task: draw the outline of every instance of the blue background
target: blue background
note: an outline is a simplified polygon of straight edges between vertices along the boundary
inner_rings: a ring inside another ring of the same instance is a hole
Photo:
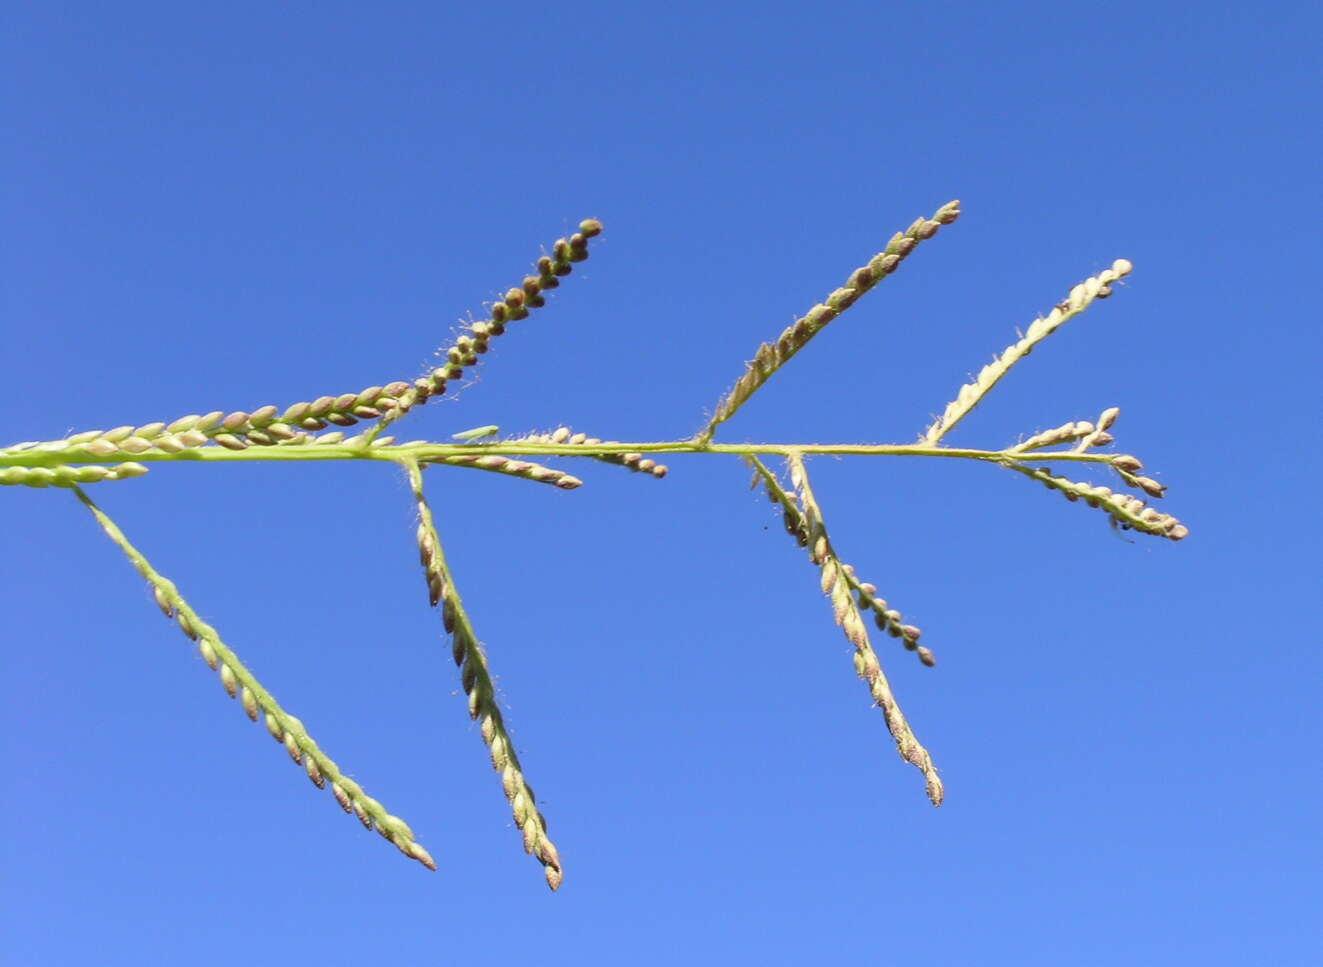
[[[1318,403],[1318,10],[1313,4],[1044,4],[241,4],[24,4],[8,32],[3,440],[12,441],[334,394],[417,374],[456,322],[519,280],[543,248],[593,215],[607,231],[546,308],[502,338],[458,401],[429,405],[400,429],[432,440],[480,423],[650,441],[692,434],[752,353],[917,217],[958,196],[966,213],[814,343],[723,431],[724,440],[908,442],[982,364],[1079,281],[1125,256],[1137,266],[1129,283],[1056,335],[1010,376],[948,442],[987,448],[1119,404],[1118,449],[1139,455],[1171,488],[1164,505],[1193,529],[1185,543],[1117,540],[1102,516],[993,468],[948,461],[815,458],[810,465],[840,552],[923,629],[941,664],[926,670],[885,637],[876,642],[903,705],[943,771],[949,802],[932,810],[915,771],[898,760],[808,565],[736,459],[676,458],[666,481],[561,460],[588,483],[574,494],[481,473],[432,471],[429,488],[456,575],[496,671],[521,754],[567,868],[553,896],[520,841],[465,706],[415,559],[412,506],[400,476],[378,465],[162,465],[134,483],[96,485],[93,495],[334,758],[413,828],[441,866],[431,875],[339,812],[240,711],[72,495],[14,487],[0,492],[5,659],[3,919],[12,964],[543,963],[1317,964],[1319,872]]]

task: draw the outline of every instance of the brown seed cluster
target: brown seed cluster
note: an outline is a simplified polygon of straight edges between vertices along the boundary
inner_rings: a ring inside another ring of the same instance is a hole
[[[427,464],[437,464],[457,466],[467,466],[553,485],[561,489],[572,490],[582,485],[582,480],[565,472],[531,462],[493,454],[462,454],[458,455],[438,457],[428,460]]]
[[[931,649],[918,643],[922,633],[921,629],[914,625],[905,623],[901,612],[889,606],[886,600],[877,596],[877,586],[867,582],[860,582],[854,585],[860,609],[873,611],[874,621],[878,628],[894,638],[900,638],[906,649],[915,652],[921,663],[928,667],[934,667],[937,659]],[[851,565],[843,565],[844,569],[853,584],[854,570]]]
[[[936,806],[943,802],[944,788],[931,756],[914,734],[893,693],[886,675],[872,646],[858,605],[850,593],[851,588],[862,588],[831,547],[819,506],[811,488],[803,459],[793,454],[789,459],[792,482],[803,510],[798,510],[812,560],[821,568],[821,587],[832,603],[835,620],[855,649],[854,664],[856,672],[867,683],[870,694],[882,712],[890,733],[902,758],[919,769],[924,776],[928,798]],[[919,630],[910,626],[914,647],[926,665],[932,663],[931,653],[917,644]],[[769,473],[764,479],[770,491],[785,492]],[[885,616],[888,626],[899,625],[899,612],[890,612]],[[780,501],[788,507],[796,505]]]
[[[1126,528],[1178,541],[1189,535],[1189,529],[1174,516],[1158,511],[1139,498],[1126,494],[1118,494],[1108,487],[1073,481],[1063,476],[1053,474],[1047,469],[1015,468],[1045,484],[1046,488],[1060,491],[1071,503],[1082,500],[1089,506],[1106,510],[1114,523]],[[1146,477],[1133,478],[1148,484],[1154,489],[1143,488],[1153,496],[1160,497],[1165,487]]]
[[[527,318],[530,309],[545,306],[544,291],[559,286],[561,277],[571,273],[573,264],[588,258],[588,240],[603,231],[600,221],[589,219],[581,222],[579,231],[554,243],[551,256],[544,256],[537,262],[537,275],[526,276],[521,286],[510,290],[491,307],[488,321],[472,323],[443,353],[446,363],[412,382],[398,381],[336,396],[325,396],[281,408],[268,404],[251,412],[237,411],[185,416],[176,421],[81,432],[62,441],[63,447],[82,449],[92,456],[109,457],[122,453],[175,452],[212,442],[231,450],[306,441],[308,433],[326,429],[330,425],[349,428],[364,420],[393,421],[413,407],[446,392],[448,383],[461,378],[488,350],[492,339],[504,333],[506,323]]]
[[[469,716],[477,722],[493,766],[500,775],[504,793],[511,807],[516,825],[522,834],[525,851],[543,863],[546,882],[555,891],[564,879],[557,849],[548,836],[545,817],[537,807],[535,795],[525,779],[523,770],[503,720],[487,661],[452,585],[432,522],[431,513],[421,492],[421,477],[414,471],[410,475],[422,519],[417,530],[417,541],[432,606],[441,605],[443,626],[452,639],[452,656],[460,670],[462,687],[467,697]]]
[[[932,668],[936,663],[935,654],[928,648],[919,644],[922,633],[920,627],[905,623],[902,613],[891,607],[886,600],[877,596],[877,587],[871,583],[858,580],[853,565],[839,561],[841,576],[856,596],[859,609],[873,613],[874,621],[878,628],[893,637],[901,639],[906,649],[914,652],[924,665]],[[809,547],[810,531],[809,519],[797,505],[799,495],[785,491],[775,491],[768,487],[769,500],[783,505],[783,521],[787,532],[803,547]],[[833,552],[824,532],[814,543],[810,556],[814,564],[822,568]],[[823,594],[830,594],[837,577],[831,570],[823,569]]]
[[[1162,498],[1165,494],[1167,486],[1152,478],[1138,473],[1145,465],[1135,456],[1127,454],[1114,456],[1109,463],[1129,486],[1142,490],[1152,498]]]
[[[884,249],[865,265],[852,272],[844,286],[839,288],[786,329],[775,343],[762,343],[737,385],[719,402],[714,415],[699,439],[709,440],[717,426],[728,419],[779,369],[828,324],[894,271],[919,243],[934,236],[942,225],[948,225],[956,221],[960,214],[959,201],[952,201],[941,207],[931,219],[919,218],[907,230],[895,234]]]
[[[1073,452],[1085,452],[1091,448],[1109,445],[1114,442],[1114,437],[1109,431],[1119,417],[1120,411],[1119,407],[1112,407],[1103,411],[1094,427],[1081,435],[1075,447]],[[1088,427],[1088,421],[1082,421],[1082,427]]]
[[[647,473],[659,479],[667,475],[668,467],[640,453],[594,455],[594,459],[613,464],[623,466],[635,472]],[[610,445],[616,441],[606,441],[580,433],[572,432],[570,428],[562,426],[550,433],[542,434],[532,434],[513,442],[529,442],[533,443],[581,445],[590,447],[605,443]]]
[[[520,286],[509,288],[502,299],[490,306],[488,320],[471,323],[467,331],[459,335],[453,344],[440,351],[446,362],[424,376],[414,380],[411,387],[398,398],[397,407],[387,419],[397,418],[413,406],[445,393],[449,384],[463,377],[466,368],[474,366],[489,349],[491,340],[503,334],[508,323],[528,318],[530,310],[546,306],[545,291],[560,286],[560,278],[570,274],[574,263],[586,260],[589,254],[589,240],[602,232],[602,223],[595,218],[580,222],[579,231],[567,238],[558,239],[552,246],[552,254],[542,256],[536,264],[537,275],[526,275]]]
[[[1035,470],[1020,466],[1014,468],[1039,480],[1050,489],[1059,490],[1070,501],[1084,500],[1089,506],[1105,508],[1111,516],[1114,524],[1178,541],[1189,535],[1189,529],[1175,517],[1156,510],[1137,497],[1114,493],[1111,488],[1072,481],[1062,476],[1055,476],[1046,468]],[[1077,453],[1115,442],[1110,431],[1120,415],[1120,408],[1112,407],[1103,411],[1097,422],[1079,421],[1037,434],[1012,448],[1009,452],[1020,453],[1055,444],[1077,441],[1070,452]],[[1107,459],[1108,464],[1128,485],[1156,499],[1164,496],[1168,486],[1139,472],[1144,469],[1143,461],[1131,454],[1116,454]],[[1050,459],[1052,453],[1045,453],[1042,458]]]

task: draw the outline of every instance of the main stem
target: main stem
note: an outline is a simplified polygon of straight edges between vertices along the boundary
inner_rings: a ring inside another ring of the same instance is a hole
[[[211,446],[171,452],[154,451],[97,456],[76,446],[58,450],[0,451],[0,466],[53,467],[68,464],[110,464],[140,462],[326,461],[368,459],[396,462],[405,459],[424,463],[448,456],[473,455],[589,457],[631,453],[711,453],[741,455],[835,455],[935,457],[967,459],[1002,464],[1040,464],[1057,461],[1108,463],[1112,455],[1086,452],[988,450],[926,445],[715,443],[691,439],[665,442],[619,442],[583,444],[508,441],[477,444],[419,443],[383,446],[366,446],[358,444],[310,444],[295,446],[251,446],[240,451]]]

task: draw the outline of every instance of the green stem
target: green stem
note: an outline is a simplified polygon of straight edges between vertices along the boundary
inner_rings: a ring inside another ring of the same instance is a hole
[[[238,451],[212,446],[173,453],[148,451],[143,453],[100,456],[75,447],[52,451],[36,450],[0,451],[0,467],[55,467],[72,463],[93,464],[180,462],[328,461],[366,459],[398,463],[404,459],[425,463],[456,456],[477,455],[588,457],[629,453],[713,453],[746,456],[838,455],[932,457],[966,459],[1009,465],[1053,462],[1110,463],[1111,454],[1047,451],[988,450],[925,445],[718,443],[689,440],[651,442],[618,442],[584,445],[510,441],[479,444],[416,443],[385,446],[339,445],[252,447]]]

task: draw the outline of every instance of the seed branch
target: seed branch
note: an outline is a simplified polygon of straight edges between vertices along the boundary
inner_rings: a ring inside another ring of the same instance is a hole
[[[519,477],[553,485],[559,488],[569,490],[581,486],[582,481],[567,473],[530,462],[495,454],[461,454],[463,455],[443,456],[427,461],[427,465],[434,464],[442,464],[452,466],[466,466],[506,475]]]
[[[197,642],[200,653],[209,666],[218,673],[224,688],[231,698],[241,695],[244,712],[255,722],[262,712],[269,734],[284,746],[294,762],[303,766],[310,780],[321,789],[329,782],[337,801],[346,812],[353,812],[367,828],[376,830],[405,854],[433,871],[437,867],[427,850],[415,840],[413,832],[405,821],[388,813],[380,803],[366,794],[358,783],[344,775],[336,763],[320,750],[299,719],[287,713],[224,643],[215,629],[200,618],[170,581],[156,571],[138,549],[132,545],[114,522],[76,485],[73,492],[95,517],[107,535],[121,549],[152,588],[155,599],[166,617],[174,619],[187,636]]]
[[[1054,475],[1047,469],[1011,465],[1013,469],[1063,494],[1071,503],[1083,499],[1089,506],[1105,510],[1116,525],[1176,541],[1184,540],[1190,530],[1174,516],[1160,512],[1137,497],[1115,493],[1108,487],[1073,481],[1061,476]]]
[[[931,219],[918,218],[906,231],[896,233],[884,249],[866,264],[852,272],[845,285],[831,293],[824,302],[816,305],[784,331],[776,343],[761,345],[738,383],[720,402],[712,418],[698,436],[699,441],[705,443],[711,440],[718,426],[729,419],[783,366],[834,319],[847,310],[863,295],[892,273],[920,242],[936,234],[941,225],[953,223],[960,215],[959,201],[952,201],[941,207]]]
[[[916,738],[896,699],[868,636],[866,626],[850,593],[849,572],[832,547],[820,507],[811,488],[802,457],[793,453],[788,459],[792,482],[802,506],[803,530],[799,536],[805,539],[810,558],[821,570],[821,591],[830,597],[836,624],[841,626],[847,639],[856,650],[854,662],[858,675],[864,679],[876,704],[881,708],[889,731],[896,743],[901,757],[918,768],[924,775],[928,797],[935,806],[941,805],[944,794],[943,785],[930,755]]]
[[[923,435],[922,442],[934,446],[978,404],[1015,363],[1030,354],[1036,345],[1045,339],[1066,322],[1085,311],[1096,298],[1104,298],[1111,294],[1113,283],[1128,274],[1133,269],[1129,260],[1117,259],[1111,268],[1075,286],[1066,299],[1056,305],[1048,316],[1036,319],[1022,338],[1010,346],[993,362],[983,367],[975,380],[960,389],[955,400],[948,404],[943,415],[933,422]]]
[[[48,466],[8,466],[0,470],[0,485],[20,485],[38,488],[44,488],[50,486],[70,488],[80,484],[133,478],[147,473],[147,468],[139,463],[125,462],[111,467],[88,465],[74,467],[59,463]]]
[[[513,810],[515,822],[523,835],[525,849],[543,864],[547,883],[553,891],[561,885],[563,874],[557,850],[547,835],[545,819],[537,807],[535,797],[525,778],[517,753],[504,723],[486,656],[480,644],[451,575],[424,491],[420,466],[416,462],[402,461],[416,501],[420,520],[417,539],[432,606],[441,605],[443,625],[452,638],[453,658],[461,670],[461,681],[467,697],[470,717],[478,722],[494,768],[500,773],[505,794]]]
[[[507,324],[528,318],[530,310],[546,306],[545,291],[560,286],[560,278],[571,274],[573,264],[588,259],[589,240],[602,232],[602,224],[594,218],[580,222],[579,231],[566,238],[559,239],[552,245],[552,255],[542,255],[536,264],[537,275],[526,275],[520,286],[508,289],[503,298],[491,305],[487,320],[469,324],[455,339],[453,343],[437,351],[437,355],[445,360],[444,364],[434,368],[425,376],[415,379],[411,388],[401,394],[392,408],[382,413],[380,422],[368,435],[369,443],[390,424],[411,410],[414,405],[425,403],[431,397],[444,395],[448,386],[463,377],[466,369],[477,365],[481,356],[488,352],[492,340],[505,333]]]
[[[850,589],[856,593],[859,607],[873,612],[875,624],[892,637],[900,638],[907,649],[915,652],[924,665],[931,667],[937,663],[932,650],[918,644],[922,631],[916,626],[904,623],[903,615],[877,595],[877,586],[857,579],[853,565],[843,564],[842,569]],[[785,530],[803,547],[808,547],[810,542],[810,522],[799,506],[796,494],[784,488],[777,477],[754,455],[745,459],[755,471],[754,487],[761,481],[771,501],[782,506]]]
[[[598,460],[623,466],[635,472],[648,473],[659,479],[666,476],[668,467],[631,450],[619,452],[603,452],[603,447],[622,446],[614,441],[605,441],[579,433],[573,433],[568,427],[562,426],[547,434],[531,434],[511,442],[513,446],[526,443],[560,445],[583,448],[583,452],[575,453],[569,450],[569,455],[588,455]]]
[[[508,289],[503,299],[491,305],[488,320],[469,324],[452,343],[437,352],[446,362],[411,382],[403,381],[371,386],[360,391],[325,396],[281,408],[268,404],[251,411],[214,411],[204,415],[190,415],[171,421],[80,432],[61,441],[68,446],[79,445],[99,457],[157,452],[174,453],[212,443],[234,451],[290,443],[330,425],[350,427],[364,420],[380,421],[367,435],[368,444],[377,438],[385,427],[431,397],[444,395],[449,384],[464,377],[465,369],[476,365],[489,348],[492,339],[503,334],[508,323],[529,317],[530,310],[546,305],[544,292],[560,285],[560,278],[571,273],[573,264],[588,258],[588,240],[602,232],[601,222],[588,218],[569,239],[558,239],[552,246],[553,255],[543,255],[537,262],[538,275],[526,275],[520,287]],[[76,482],[93,482],[114,477],[85,477]],[[0,481],[42,486],[27,480]]]

